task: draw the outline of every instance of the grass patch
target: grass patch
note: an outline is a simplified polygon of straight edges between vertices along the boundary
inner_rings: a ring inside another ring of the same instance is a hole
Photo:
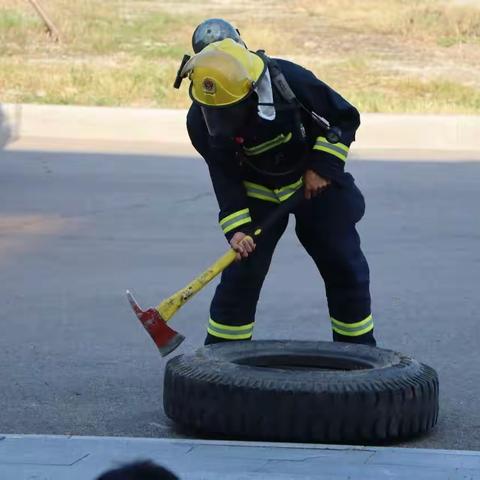
[[[352,31],[377,33],[389,35],[396,35],[415,40],[427,40],[450,39],[447,43],[458,42],[478,42],[480,38],[480,8],[456,5],[451,3],[434,0],[363,0],[359,1],[343,0],[297,0],[295,4],[297,8],[311,16],[327,19],[337,26],[343,26]]]
[[[396,28],[392,30],[401,34],[405,37],[428,38],[442,46],[450,46],[456,43],[466,43],[470,42],[477,43],[480,39],[480,10],[465,7],[438,5],[421,5],[421,4],[406,12],[405,11],[402,17]]]
[[[380,112],[391,113],[396,112],[476,114],[480,114],[480,88],[440,79],[429,80],[395,74],[389,71],[378,69],[371,65],[367,58],[353,57],[342,62],[326,64],[322,68],[312,69],[327,83],[341,93],[346,98],[364,112]]]
[[[18,52],[24,50],[28,42],[31,30],[41,29],[41,23],[37,18],[28,15],[24,12],[9,8],[11,9],[0,9],[0,55],[7,55],[13,51]]]
[[[264,48],[269,54],[295,60],[309,68],[364,111],[480,113],[480,8],[455,5],[454,0],[280,0],[244,0],[241,5],[230,6],[223,2],[208,3],[190,0],[174,4],[166,0],[42,0],[42,4],[61,32],[62,40],[58,45],[52,42],[34,11],[26,0],[0,0],[0,86],[2,101],[91,105],[120,105],[166,107],[187,107],[189,102],[186,86],[179,92],[171,87],[182,55],[190,50],[190,40],[193,28],[206,17],[224,17],[237,24],[250,49]]]
[[[447,81],[421,81],[414,78],[393,81],[375,88],[369,87],[361,91],[357,90],[351,91],[347,88],[345,90],[351,101],[359,107],[361,111],[390,113],[399,112],[424,113],[479,114],[480,110],[480,91],[471,87],[463,86]]]
[[[0,34],[2,35],[1,39],[6,38],[4,34],[9,32],[13,30],[16,33],[20,31],[25,29],[29,24],[34,23],[38,23],[21,12],[11,9],[0,10]]]
[[[13,102],[24,103],[71,104],[82,105],[113,106],[155,106],[160,107],[181,106],[178,101],[180,96],[174,94],[178,91],[168,87],[168,82],[174,75],[176,64],[169,62],[164,62],[156,64],[146,64],[142,62],[133,62],[127,65],[106,66],[85,63],[73,66],[67,64],[43,66],[41,71],[37,71],[36,76],[30,73],[35,70],[35,65],[30,65],[27,69],[21,61],[13,62],[9,61],[6,69],[6,64],[3,60],[0,64],[0,69],[4,72],[0,80],[0,88]]]

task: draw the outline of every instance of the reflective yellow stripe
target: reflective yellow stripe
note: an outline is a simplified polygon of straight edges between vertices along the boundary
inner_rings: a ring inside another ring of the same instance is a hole
[[[233,326],[220,324],[216,322],[210,318],[209,323],[207,330],[209,334],[220,338],[232,340],[243,340],[248,339],[252,336],[253,332],[254,323],[250,323],[245,325],[237,326]]]
[[[223,228],[223,231],[225,234],[240,226],[251,222],[251,218],[250,217],[248,218],[242,219],[229,225],[228,227]]]
[[[222,324],[219,323],[210,318],[209,320],[209,324],[214,327],[216,327],[222,329],[227,329],[233,331],[239,331],[250,330],[253,328],[254,324],[253,322],[248,324],[238,326],[234,326]]]
[[[273,191],[267,188],[262,185],[253,183],[254,182],[244,181],[243,183],[247,188],[250,187],[256,188],[260,190],[262,190],[266,192],[270,192]]]
[[[279,189],[274,190],[274,192],[277,197],[280,201],[281,202],[286,200],[298,190],[303,184],[303,177],[297,181],[292,184],[282,187]]]
[[[333,155],[345,162],[347,158],[348,150],[349,152],[349,147],[339,142],[334,144],[329,142],[325,137],[317,137],[316,142],[313,148],[315,150],[323,151]]]
[[[262,185],[256,184],[252,182],[244,181],[243,183],[246,189],[247,196],[254,198],[260,199],[262,200],[271,201],[275,203],[279,203],[279,199],[275,195],[274,191],[267,188]]]
[[[258,155],[276,147],[277,146],[286,143],[290,141],[292,137],[292,133],[290,131],[287,135],[281,134],[274,138],[268,141],[258,145],[251,147],[243,147],[244,152],[247,156],[251,156]]]
[[[332,328],[335,332],[345,336],[357,336],[362,335],[374,329],[374,324],[372,315],[370,315],[363,320],[355,323],[348,323],[342,322],[331,317]]]
[[[232,340],[244,340],[249,339],[252,335],[252,333],[242,334],[233,334],[235,335],[229,334],[221,333],[214,330],[209,327],[206,331],[211,335],[220,338]]]
[[[293,191],[291,192],[290,192],[286,194],[281,196],[280,198],[280,202],[282,202],[286,200],[292,196],[295,192]]]
[[[246,188],[246,193],[248,197],[260,199],[261,200],[270,201],[277,204],[282,202],[286,200],[298,190],[303,184],[303,177],[297,181],[291,184],[272,190],[262,185],[246,181],[243,182]]]
[[[346,336],[350,336],[353,337],[362,335],[369,332],[369,331],[373,330],[373,325],[371,326],[366,327],[363,329],[353,332],[348,332],[340,329],[332,325],[332,330],[339,334]]]
[[[250,213],[248,208],[235,212],[220,220],[220,225],[222,228],[224,233],[227,233],[232,230],[244,224],[252,222],[251,221]]]
[[[334,145],[334,146],[343,150],[348,153],[349,149],[349,147],[339,142],[338,143],[332,144],[330,145]],[[317,141],[323,142],[330,143],[325,137],[319,136],[321,137],[317,137]]]
[[[237,217],[246,213],[249,213],[249,209],[247,208],[233,213],[225,217],[220,221],[220,225],[223,226],[223,224]]]
[[[365,318],[365,319],[355,323],[347,323],[339,321],[332,317],[331,318],[332,323],[333,323],[339,326],[339,327],[354,328],[362,327],[371,322],[373,322],[373,318],[371,314],[370,315]]]
[[[281,202],[275,198],[270,197],[262,194],[250,191],[247,191],[247,196],[251,198],[254,198],[266,201],[269,201],[277,204]]]
[[[330,148],[320,145],[316,145],[312,148],[315,150],[323,151],[331,154],[343,161],[345,162],[347,157],[344,155]]]
[[[293,183],[280,188],[273,191],[276,193],[280,193],[283,191],[293,189],[294,191],[298,189],[303,183],[303,177],[297,181]]]

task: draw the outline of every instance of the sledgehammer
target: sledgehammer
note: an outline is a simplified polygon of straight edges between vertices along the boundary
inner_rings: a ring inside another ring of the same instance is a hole
[[[234,262],[237,252],[230,248],[225,254],[218,259],[206,270],[185,287],[164,300],[157,306],[146,310],[142,310],[128,289],[126,293],[131,306],[137,317],[150,335],[158,348],[162,356],[166,356],[174,350],[181,344],[185,337],[168,326],[167,323],[173,316],[187,301],[227,267]],[[304,198],[303,188],[299,188],[296,192],[278,206],[265,222],[253,231],[252,235],[255,239],[260,236],[281,218],[293,210]]]

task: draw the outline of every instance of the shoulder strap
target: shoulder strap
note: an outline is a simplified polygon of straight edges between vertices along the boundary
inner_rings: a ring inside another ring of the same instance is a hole
[[[278,64],[275,60],[265,54],[265,50],[258,50],[256,53],[265,63],[270,72],[271,78],[273,83],[281,95],[288,103],[293,104],[304,110],[325,133],[327,140],[331,143],[339,143],[341,136],[341,130],[337,127],[332,127],[329,121],[303,105],[298,99],[292,90]]]
[[[271,58],[266,55],[264,50],[260,50],[256,52],[265,63],[269,70],[272,81],[275,86],[285,101],[301,106],[301,105],[296,96],[290,87],[285,77],[278,64],[275,60]]]

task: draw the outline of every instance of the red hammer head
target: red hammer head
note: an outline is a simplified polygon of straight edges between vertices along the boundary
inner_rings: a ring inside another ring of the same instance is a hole
[[[138,304],[131,293],[127,289],[126,294],[132,308],[136,315],[155,343],[162,356],[166,356],[178,347],[183,341],[185,337],[169,327],[158,311],[156,309],[152,308],[143,311]]]

